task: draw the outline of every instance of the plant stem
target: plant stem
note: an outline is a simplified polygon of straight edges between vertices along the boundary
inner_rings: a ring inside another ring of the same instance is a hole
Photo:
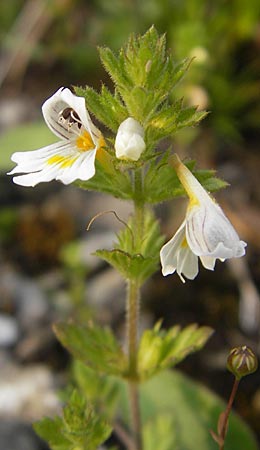
[[[140,410],[137,369],[138,339],[139,312],[140,296],[140,283],[137,278],[136,280],[128,280],[127,307],[127,340],[129,364],[128,368],[129,374],[129,400],[133,434],[133,438],[135,446],[135,450],[142,450],[142,434]],[[134,188],[135,192],[134,209],[134,227],[133,231],[135,239],[135,252],[140,253],[143,237],[144,207],[144,203],[142,197],[143,183],[141,170],[136,170],[134,174]]]
[[[128,350],[129,366],[129,370],[130,378],[136,378],[137,362],[137,353],[138,333],[139,311],[139,299],[140,295],[138,283],[130,280],[128,282],[127,311],[127,340]]]
[[[127,314],[127,343],[128,347],[129,369],[129,400],[133,433],[133,437],[135,444],[135,450],[141,450],[141,424],[139,402],[139,396],[138,387],[136,383],[137,371],[138,332],[139,304],[140,291],[138,282],[128,280]]]
[[[220,445],[219,446],[219,450],[224,450],[225,439],[227,431],[229,417],[231,410],[233,404],[240,380],[236,378],[235,379],[233,386],[228,403],[222,419],[222,426],[219,434],[222,439],[222,441]]]
[[[140,169],[135,171],[134,176],[134,189],[135,193],[134,208],[134,222],[135,244],[137,252],[140,252],[140,248],[142,243],[143,237],[144,214],[145,206],[143,199],[143,184],[142,169]]]

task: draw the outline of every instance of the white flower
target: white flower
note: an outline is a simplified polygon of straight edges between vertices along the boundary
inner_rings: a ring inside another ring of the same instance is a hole
[[[20,152],[13,153],[11,160],[18,164],[8,175],[21,174],[14,177],[13,181],[18,184],[24,186],[34,186],[41,182],[47,182],[55,179],[67,184],[71,183],[77,179],[83,180],[87,180],[93,177],[95,173],[95,160],[97,153],[101,149],[104,144],[103,136],[98,129],[94,126],[86,109],[84,98],[76,96],[68,88],[60,88],[53,96],[46,100],[42,107],[43,115],[46,123],[53,133],[60,138],[59,142],[34,151]]]
[[[175,154],[171,159],[170,163],[173,165],[180,180],[189,197],[189,202],[186,214],[186,218],[170,241],[165,244],[160,251],[160,255],[162,267],[162,272],[164,276],[177,272],[183,282],[185,281],[182,275],[189,279],[194,279],[198,273],[198,258],[200,258],[202,265],[207,269],[214,270],[216,259],[223,261],[230,258],[243,256],[245,252],[246,243],[240,240],[235,230],[227,218],[218,204],[210,196],[184,164],[183,165]]]
[[[115,142],[116,158],[135,161],[139,159],[146,146],[144,140],[144,130],[140,123],[133,118],[129,117],[120,124],[117,134]]]

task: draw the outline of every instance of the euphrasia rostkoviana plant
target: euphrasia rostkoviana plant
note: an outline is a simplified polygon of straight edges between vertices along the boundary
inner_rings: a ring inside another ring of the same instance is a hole
[[[152,28],[142,37],[131,36],[127,45],[117,56],[108,48],[99,48],[102,63],[114,83],[113,93],[103,85],[99,93],[89,87],[75,87],[74,92],[62,87],[43,104],[43,115],[47,125],[59,139],[57,143],[34,151],[14,153],[12,160],[17,164],[11,172],[14,182],[23,186],[34,186],[39,183],[58,180],[65,184],[74,182],[80,188],[106,193],[124,200],[132,200],[135,210],[118,236],[117,242],[112,250],[99,249],[96,253],[119,271],[127,282],[126,317],[126,351],[122,349],[110,330],[91,324],[83,327],[70,323],[55,324],[55,331],[58,338],[81,364],[77,369],[78,376],[85,387],[85,397],[76,392],[71,395],[61,417],[52,420],[46,419],[35,426],[39,434],[48,440],[52,449],[95,449],[109,436],[113,427],[130,450],[145,449],[142,432],[138,393],[138,384],[164,369],[174,365],[204,345],[212,331],[209,327],[199,327],[195,325],[182,329],[177,326],[165,332],[158,323],[153,330],[148,330],[138,339],[138,317],[141,285],[158,269],[161,258],[163,276],[176,272],[182,278],[194,279],[198,273],[198,258],[206,269],[214,270],[216,259],[222,260],[244,255],[246,244],[238,238],[237,234],[221,209],[207,191],[215,191],[225,186],[224,182],[216,178],[213,171],[199,171],[194,168],[194,162],[183,164],[176,155],[172,156],[171,146],[164,152],[158,144],[163,140],[167,143],[179,129],[197,125],[206,114],[193,107],[185,107],[182,100],[172,102],[172,92],[190,66],[190,59],[176,63],[166,48],[165,36],[158,36],[156,29]],[[189,198],[186,218],[171,240],[166,245],[153,210],[153,205],[187,194]],[[132,419],[132,432],[118,428],[116,407],[110,407],[111,391],[115,379],[123,379],[129,387],[130,410]],[[94,389],[102,398],[98,398],[92,393]],[[89,381],[84,384],[83,377]]]

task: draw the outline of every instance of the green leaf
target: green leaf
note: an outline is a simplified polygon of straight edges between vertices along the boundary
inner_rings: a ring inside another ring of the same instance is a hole
[[[108,438],[112,430],[106,421],[96,415],[92,407],[86,403],[86,401],[78,391],[74,390],[71,395],[68,402],[64,408],[63,411],[62,417],[54,417],[53,419],[45,418],[35,424],[34,428],[38,435],[48,442],[50,446],[53,450],[86,450],[84,449],[94,450]]]
[[[165,371],[142,385],[142,417],[145,424],[157,417],[166,414],[172,418],[173,427],[170,432],[172,433],[175,439],[175,448],[190,450],[216,450],[216,444],[213,440],[209,432],[210,429],[216,429],[219,413],[225,409],[224,403],[214,394],[211,391],[180,373],[176,371],[171,372]],[[254,437],[245,423],[234,414],[231,415],[228,432],[225,444],[225,450],[257,450],[257,444]],[[146,448],[146,441],[143,450],[158,450],[157,446]]]
[[[179,326],[175,326],[167,331],[162,329],[159,322],[153,329],[144,331],[141,339],[138,352],[138,372],[140,379],[144,380],[154,375],[163,369],[176,365],[190,354],[200,350],[205,344],[211,335],[213,331],[210,327],[199,327],[195,324],[190,325],[181,330]]]
[[[120,123],[128,117],[127,111],[125,107],[122,103],[120,99],[116,94],[114,95],[103,85],[100,93],[98,93],[92,88],[87,86],[84,88],[74,88],[77,95],[82,96],[86,99],[86,102],[88,110],[93,113],[98,120],[111,130],[116,133]]]
[[[158,270],[159,262],[159,252],[163,242],[163,237],[161,236],[158,222],[155,218],[151,211],[147,211],[145,217],[143,227],[143,239],[140,247],[136,247],[135,234],[135,230],[132,217],[128,224],[118,235],[118,241],[113,250],[98,250],[95,254],[106,261],[118,270],[125,279],[135,280],[142,283],[151,275]]]
[[[146,423],[143,429],[143,436],[144,450],[171,450],[178,449],[178,443],[176,433],[174,433],[175,423],[174,419],[172,415],[167,413],[163,413],[150,420]]]
[[[112,420],[117,411],[118,400],[120,393],[120,387],[118,383],[118,378],[101,374],[99,374],[78,360],[74,360],[72,368],[73,374],[73,378],[83,396],[94,406],[96,411],[101,411],[107,420]]]
[[[216,450],[216,445],[211,436],[209,430],[216,430],[219,415],[225,408],[224,402],[215,394],[201,384],[192,380],[183,374],[175,370],[171,371],[166,370],[141,383],[140,387],[144,450],[172,450],[176,448],[188,450]],[[106,409],[107,397],[103,399],[102,382],[106,383],[106,390],[116,390],[116,396],[119,401],[117,410],[120,418],[128,429],[130,421],[128,391],[127,384],[118,378],[108,377],[102,377],[100,381],[93,396],[93,401],[99,403],[101,409]],[[252,433],[246,424],[232,411],[226,441],[225,450],[257,450],[258,446]],[[91,378],[87,373],[82,373],[82,379],[86,378],[84,383],[87,399],[89,394],[89,383],[92,384]],[[102,389],[99,396],[98,386]]]
[[[96,168],[96,172],[94,177],[87,181],[76,181],[76,185],[83,189],[94,191],[101,192],[112,195],[112,196],[126,200],[132,199],[133,195],[132,187],[129,175],[126,171],[122,172],[118,169],[111,171],[106,170],[98,160],[95,163]]]
[[[179,180],[175,171],[168,165],[169,152],[166,152],[161,159],[152,161],[146,174],[144,185],[144,197],[148,203],[153,204],[172,199],[172,198],[181,196],[186,194]],[[195,162],[190,160],[186,165],[198,179],[205,189],[209,191],[213,191],[218,190],[227,186],[227,183],[220,179],[214,176],[216,171],[210,170],[193,170]]]
[[[93,369],[97,372],[113,375],[120,375],[125,372],[127,365],[126,357],[110,329],[100,327],[96,325],[90,324],[86,326],[77,325],[69,323],[58,323],[54,325],[54,330],[59,340],[70,352],[74,357]]]
[[[66,438],[63,433],[63,423],[62,418],[57,416],[51,419],[47,417],[38,422],[34,423],[34,429],[39,436],[43,439],[48,442],[52,450],[68,450],[71,446],[69,439]]]
[[[219,415],[225,408],[224,402],[215,394],[201,384],[194,381],[176,370],[170,371],[166,370],[146,381],[140,387],[144,445],[142,450],[171,450],[175,449],[186,450],[216,450],[217,446],[210,434],[209,429],[216,430]],[[225,446],[225,450],[258,450],[258,446],[255,438],[247,425],[233,412],[231,414]],[[122,389],[121,404],[119,405],[120,415],[127,425],[130,419],[126,384]]]
[[[191,127],[196,125],[209,114],[208,113],[207,111],[197,111],[197,107],[190,107],[181,110],[176,120],[176,130],[179,130],[185,127]]]
[[[129,77],[127,72],[125,69],[125,65],[124,54],[122,50],[117,58],[109,48],[101,47],[99,50],[100,58],[106,70],[115,84],[120,93],[122,88],[125,89],[131,89],[133,86],[133,84]]]

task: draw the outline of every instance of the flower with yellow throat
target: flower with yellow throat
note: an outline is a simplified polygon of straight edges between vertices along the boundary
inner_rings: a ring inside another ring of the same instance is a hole
[[[53,180],[58,180],[65,184],[71,183],[78,179],[84,181],[93,177],[95,173],[95,160],[103,150],[104,142],[102,135],[92,122],[85,105],[85,98],[74,95],[68,88],[60,88],[53,96],[46,100],[42,107],[43,116],[47,125],[54,134],[59,137],[60,141],[50,145],[34,151],[17,152],[13,154],[11,160],[18,164],[8,175],[16,175],[12,180],[17,184],[24,186],[34,186],[41,182],[47,182]]]
[[[170,159],[170,163],[174,168],[180,181],[189,197],[189,201],[185,219],[173,237],[162,248],[160,252],[160,256],[162,267],[162,272],[164,276],[177,272],[183,282],[185,282],[184,278],[193,279],[198,275],[198,258],[206,269],[213,270],[217,259],[224,261],[230,258],[235,258],[243,256],[245,252],[246,243],[240,240],[235,230],[216,201],[208,194],[199,182],[184,164],[180,160],[177,155],[173,155]]]

